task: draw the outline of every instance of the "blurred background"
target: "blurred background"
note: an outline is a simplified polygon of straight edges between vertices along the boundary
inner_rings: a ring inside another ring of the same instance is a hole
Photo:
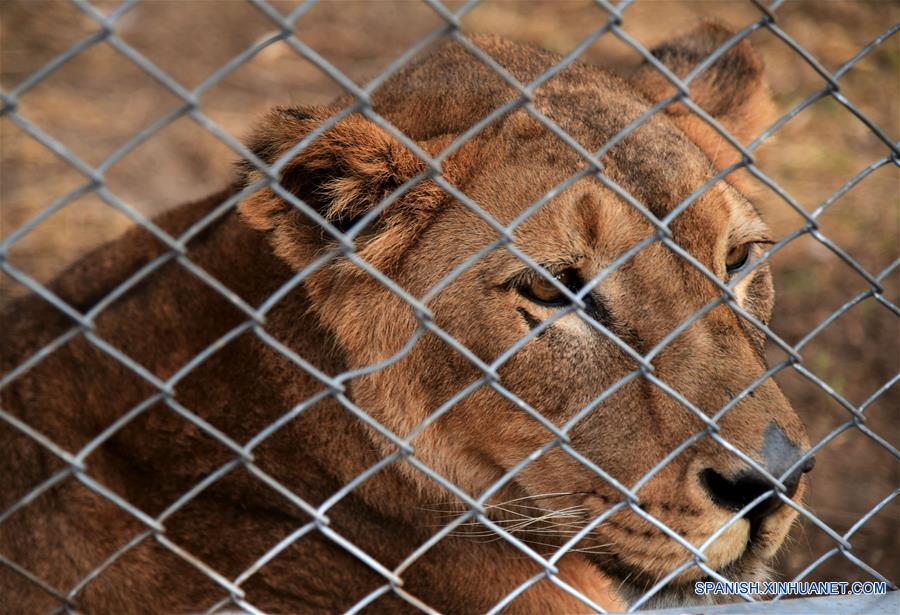
[[[102,42],[85,50],[22,96],[17,111],[92,166],[100,163],[145,127],[180,105],[177,98],[109,45]],[[276,29],[258,8],[238,0],[149,1],[139,3],[117,21],[118,35],[188,90],[197,86],[230,59]],[[811,212],[853,176],[888,154],[887,148],[852,114],[828,96],[796,116],[758,149],[759,167]],[[105,174],[107,188],[147,217],[227,185],[236,154],[188,117],[182,117],[115,163]],[[419,1],[321,1],[298,21],[296,35],[358,84],[365,84],[415,43],[444,23],[434,10]],[[871,296],[850,309],[802,348],[803,364],[842,397],[858,407],[900,372],[900,328],[897,317]],[[200,98],[201,111],[236,138],[245,134],[257,118],[275,104],[324,104],[342,93],[341,87],[283,43],[275,43],[212,87]],[[853,427],[832,439],[818,454],[807,507],[839,534],[847,532],[861,517],[899,487],[900,465],[893,454]],[[772,329],[792,345],[868,286],[861,276],[810,236],[802,236],[772,257],[777,297]],[[900,174],[893,163],[879,167],[820,216],[821,230],[869,272],[877,275],[900,255]],[[66,0],[6,0],[0,4],[0,86],[8,92],[66,48],[99,29],[97,24]],[[900,19],[900,3],[889,1],[787,1],[777,10],[777,24],[831,72]],[[83,176],[4,117],[0,117],[0,241],[57,199],[86,182]],[[58,211],[10,248],[10,262],[41,282],[47,282],[80,255],[120,234],[131,222],[90,192]],[[463,24],[466,32],[491,32],[565,53],[607,21],[603,10],[587,0],[500,2],[487,0],[466,15]],[[760,10],[749,0],[692,1],[640,0],[624,12],[623,29],[647,48],[709,16],[742,27],[760,19]],[[900,138],[900,37],[898,33],[877,47],[840,80],[841,91],[893,140]],[[764,60],[777,108],[784,113],[826,83],[799,55],[765,29],[750,36]],[[887,504],[852,536],[853,555],[895,582],[900,580],[900,497]],[[793,370],[783,370],[776,378],[809,427],[812,442],[822,439],[853,416],[815,383]],[[809,522],[797,527],[778,564],[780,576],[789,580],[836,545],[826,533]],[[900,387],[889,387],[866,408],[867,426],[894,447],[900,447]],[[608,33],[585,51],[581,60],[629,73],[641,62],[638,54]],[[802,218],[762,185],[753,197],[778,238],[802,227]],[[838,553],[806,577],[812,580],[868,580],[873,577]],[[900,304],[900,268],[884,278],[884,298]],[[18,283],[0,273],[0,295],[6,300],[26,292]],[[296,5],[292,2],[270,2],[284,14]],[[119,3],[96,2],[97,9],[107,13]],[[783,361],[783,354],[772,349],[772,362]]]

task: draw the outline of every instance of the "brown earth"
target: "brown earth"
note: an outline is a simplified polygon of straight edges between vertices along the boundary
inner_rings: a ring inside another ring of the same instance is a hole
[[[176,97],[106,43],[88,48],[20,97],[18,111],[90,165],[98,165],[145,127],[180,105]],[[271,21],[249,3],[194,0],[187,2],[151,1],[139,4],[116,21],[119,36],[188,89],[195,88],[224,63],[275,29]],[[826,97],[800,113],[757,149],[760,168],[810,213],[859,171],[889,155],[886,146],[836,100]],[[110,167],[104,175],[109,190],[148,217],[187,199],[203,196],[227,183],[236,154],[186,115],[171,123]],[[298,21],[297,36],[360,85],[367,82],[421,38],[445,24],[435,11],[420,2],[320,2]],[[899,373],[900,328],[896,315],[871,296],[849,310],[802,348],[803,364],[839,396],[858,406]],[[255,118],[274,104],[326,103],[342,91],[334,81],[282,43],[276,43],[214,85],[199,98],[202,112],[231,135],[243,136]],[[865,513],[898,489],[900,470],[897,457],[853,426],[830,441],[819,453],[807,508],[840,535],[848,531]],[[797,343],[818,324],[868,286],[861,276],[815,238],[805,234],[772,257],[778,299],[772,329],[788,343]],[[875,276],[900,256],[900,177],[893,162],[873,172],[819,217],[820,231]],[[60,197],[86,183],[83,176],[4,117],[0,118],[0,238],[5,239]],[[68,2],[19,0],[0,3],[0,84],[7,93],[66,48],[97,30],[97,24]],[[900,18],[900,2],[788,1],[777,13],[778,25],[831,72]],[[45,283],[85,251],[118,235],[131,222],[89,191],[54,214],[10,247],[10,263]],[[572,0],[556,2],[484,2],[461,20],[466,32],[492,32],[565,53],[606,21],[606,14],[593,3]],[[880,45],[840,80],[841,92],[894,141],[900,138],[900,34]],[[623,29],[647,47],[707,16],[741,27],[761,18],[751,1],[688,2],[644,0],[625,10]],[[777,107],[784,112],[826,84],[801,56],[765,29],[750,36],[765,61]],[[891,580],[900,580],[899,502],[895,498],[852,536],[852,554]],[[847,423],[853,416],[818,385],[789,367],[775,376],[808,425],[814,443]],[[780,564],[782,576],[791,578],[836,544],[826,533],[808,521],[796,530]],[[900,387],[893,386],[865,409],[866,426],[894,447],[900,446]],[[778,238],[804,226],[802,218],[762,183],[754,197]],[[641,61],[637,53],[608,33],[584,52],[583,61],[630,70]],[[839,552],[811,572],[810,579],[853,580],[872,577]],[[885,300],[900,304],[900,267],[883,280]],[[25,292],[18,283],[0,274],[0,292],[8,298]],[[772,345],[772,364],[782,361],[785,354]],[[293,3],[271,3],[285,14]],[[99,3],[105,13],[115,4]]]

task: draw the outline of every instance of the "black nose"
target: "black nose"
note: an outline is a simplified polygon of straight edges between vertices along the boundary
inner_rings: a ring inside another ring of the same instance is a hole
[[[773,484],[754,469],[747,470],[732,478],[728,478],[713,469],[707,468],[700,473],[701,482],[717,505],[730,510],[739,511],[763,494],[774,491]],[[780,427],[773,423],[767,427],[759,460],[762,467],[777,479],[800,459],[801,453],[798,447],[788,439]],[[744,515],[752,522],[758,522],[778,509],[783,501],[774,494],[760,502]],[[810,457],[781,481],[787,489],[785,495],[790,498],[796,493],[802,473],[811,471],[816,463],[814,457]]]

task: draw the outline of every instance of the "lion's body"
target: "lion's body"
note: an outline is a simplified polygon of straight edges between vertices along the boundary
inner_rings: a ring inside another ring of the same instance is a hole
[[[171,376],[191,357],[244,320],[240,312],[173,262],[98,319],[95,332],[163,380]],[[70,588],[145,527],[73,479],[53,488],[3,525],[2,553],[57,588]],[[27,386],[15,386],[4,398],[4,407],[36,409],[22,418],[67,451],[75,451],[155,391],[151,386],[83,340],[73,341],[32,371]],[[204,477],[236,456],[160,402],[145,411],[89,460],[90,475],[154,518]],[[165,522],[168,538],[225,576],[232,579],[311,517],[239,467]],[[247,333],[198,367],[176,387],[177,401],[242,444],[322,386]],[[317,507],[349,481],[379,461],[355,417],[332,401],[315,405],[266,441],[255,453],[261,468],[305,501]],[[251,578],[246,587],[249,602],[269,612],[312,612],[330,613],[345,610],[384,583],[384,579],[315,530]],[[150,539],[131,550],[77,598],[88,612],[183,612],[210,606],[228,593]],[[419,565],[430,571],[420,584],[408,583],[407,589],[450,611],[481,612],[539,569],[516,557],[503,542],[473,549],[451,541],[437,546]],[[360,488],[386,510],[375,509],[353,493],[328,513],[333,528],[389,569],[395,567],[438,529],[415,521],[423,503],[396,497],[406,489],[385,474]],[[190,259],[254,306],[259,304],[291,277],[289,269],[267,251],[263,238],[230,214],[191,245]],[[138,230],[83,260],[55,289],[71,306],[85,312],[122,280],[165,250]],[[280,340],[331,376],[347,368],[338,352],[321,352],[334,346],[306,310],[303,292],[294,294],[268,319],[268,327],[293,333]],[[8,427],[3,431],[5,458],[10,450],[17,470],[4,475],[4,510],[65,465]],[[2,367],[6,373],[44,343],[66,332],[73,323],[55,309],[34,300],[24,307],[34,318],[10,330]],[[53,610],[56,600],[4,568],[1,611],[16,612],[16,605],[34,605],[36,611]],[[225,199],[224,194],[180,208],[158,221],[166,231],[177,234]],[[80,377],[61,382],[51,375],[62,366],[78,366]],[[378,603],[386,612],[404,608],[389,598]],[[495,561],[512,558],[513,575]],[[446,576],[447,565],[472,574]]]
[[[240,307],[171,258],[99,311],[88,339],[75,335],[0,390],[0,407],[69,453],[76,453],[124,416],[130,418],[83,459],[88,480],[70,473],[0,521],[0,554],[65,595],[121,548],[128,548],[71,599],[84,612],[182,612],[208,609],[229,593],[171,550],[183,550],[231,582],[299,528],[306,532],[240,584],[248,603],[271,612],[340,612],[389,582],[382,573],[393,570],[467,507],[400,455],[326,509],[327,524],[316,527],[303,506],[315,507],[399,449],[353,414],[363,411],[401,437],[483,373],[434,335],[425,333],[404,359],[346,383],[345,398],[264,341],[251,324],[184,372],[193,359],[249,318]],[[329,378],[386,359],[401,348],[417,328],[414,313],[395,294],[339,257],[304,278],[266,314],[264,331]],[[191,241],[185,257],[254,309],[332,245],[266,189],[221,217]],[[401,196],[357,242],[358,254],[419,298],[459,264],[499,236],[427,179]],[[496,127],[487,128],[444,162],[444,175],[503,224],[579,168],[580,157],[519,110]],[[554,436],[486,384],[412,439],[415,459],[475,497]],[[514,95],[511,89],[460,48],[450,45],[387,81],[373,101],[376,111],[433,154]],[[572,314],[561,319],[499,368],[502,385],[561,426],[602,391],[635,369],[634,361]],[[285,173],[285,184],[337,225],[366,213],[361,192],[386,193],[425,168],[401,146],[350,117],[335,140],[319,139]],[[607,417],[576,422],[570,433],[572,448],[628,486],[703,425],[668,396],[638,378],[596,409]],[[591,315],[642,355],[718,291],[661,245],[653,244],[600,286],[606,299]],[[504,540],[484,541],[451,534],[435,544],[402,572],[402,591],[445,613],[481,613],[543,569]],[[436,324],[488,364],[549,313],[530,307],[500,282],[518,262],[501,248],[458,276],[429,304]],[[759,341],[721,305],[656,357],[657,375],[709,414],[760,373]],[[661,218],[714,173],[709,153],[689,125],[659,116],[604,156],[605,172]],[[654,231],[639,213],[596,186],[538,211],[515,232],[526,253],[545,264],[552,254],[575,250],[594,272]],[[559,577],[600,604],[617,606],[611,583],[638,571],[631,594],[687,557],[687,552],[626,508],[583,544],[592,553],[562,558]],[[597,149],[649,106],[646,97],[617,76],[576,64],[549,82],[534,104],[589,150]],[[738,468],[734,460],[702,440],[646,485],[646,509],[698,545],[732,514],[714,508],[694,477],[702,467]],[[531,497],[536,507],[568,507],[590,517],[623,499],[620,493],[572,457],[555,448],[507,484],[490,503]],[[50,286],[57,296],[83,315],[168,249],[140,228],[85,258]],[[0,338],[0,369],[6,375],[76,325],[58,309],[34,296],[10,306]],[[16,427],[0,422],[0,514],[68,465]],[[713,270],[725,240],[707,240],[743,215],[737,194],[715,188],[675,221],[675,240]],[[769,381],[718,422],[731,441],[753,455],[773,421],[802,445],[802,427]],[[736,564],[751,531],[741,520],[710,547],[711,565],[755,576],[780,543],[793,514],[784,508],[754,534],[762,546]],[[296,111],[275,117],[250,140],[253,150],[269,163],[326,115]],[[48,611],[60,602],[24,577],[0,564],[0,611]],[[478,43],[525,83],[559,61],[551,54],[491,38]],[[582,604],[545,579],[510,604],[515,613],[583,611]],[[165,214],[154,222],[175,238],[235,192],[236,188]],[[771,307],[771,285],[761,272],[736,290],[745,308],[764,322]],[[251,467],[207,430],[214,428],[242,447],[292,409],[292,418],[253,447]],[[395,612],[413,608],[390,591],[371,604],[376,611]],[[79,481],[101,484],[135,509],[128,512]],[[178,499],[218,470],[223,475],[183,503]],[[160,521],[166,532],[156,534],[134,516],[136,511]],[[163,382],[179,375],[170,392],[156,388],[136,368]],[[388,169],[370,176],[386,146],[393,160]],[[491,303],[499,296],[512,307],[508,318]],[[356,158],[325,147],[358,146]],[[583,225],[603,253],[579,236]],[[505,512],[493,508],[489,516],[503,523]],[[132,367],[109,355],[125,354]],[[360,555],[383,566],[376,572]],[[558,501],[542,495],[566,492]]]

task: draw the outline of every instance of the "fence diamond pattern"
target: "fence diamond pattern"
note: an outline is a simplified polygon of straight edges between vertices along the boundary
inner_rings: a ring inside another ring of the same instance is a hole
[[[464,524],[476,521],[538,563],[541,571],[497,603],[491,612],[499,612],[531,586],[546,579],[583,601],[587,608],[604,611],[557,576],[559,559],[606,519],[627,507],[685,548],[685,559],[630,607],[637,609],[685,570],[695,566],[714,579],[726,580],[708,565],[705,550],[747,511],[772,494],[834,540],[834,548],[809,565],[795,580],[802,580],[829,557],[842,556],[891,587],[895,586],[851,548],[856,531],[900,493],[892,491],[842,535],[786,495],[781,480],[843,431],[857,429],[900,460],[900,451],[866,425],[866,409],[900,378],[898,374],[856,407],[805,367],[800,353],[806,344],[857,304],[870,298],[898,317],[900,309],[882,295],[882,281],[900,265],[900,259],[879,272],[869,272],[819,230],[818,216],[882,165],[900,165],[900,148],[841,91],[841,78],[869,53],[897,33],[900,25],[894,25],[831,73],[776,24],[780,0],[767,4],[755,0],[759,19],[742,29],[681,80],[625,31],[629,0],[617,3],[597,0],[607,19],[572,49],[558,64],[530,83],[521,83],[470,40],[461,27],[461,19],[479,3],[473,0],[454,11],[435,0],[423,0],[444,21],[442,26],[417,43],[363,87],[356,84],[294,34],[295,25],[315,2],[304,2],[285,16],[262,0],[247,0],[270,20],[275,32],[229,60],[192,91],[186,89],[117,35],[117,23],[138,1],[128,0],[106,15],[85,0],[72,2],[95,22],[98,29],[8,91],[0,92],[3,115],[82,174],[84,183],[50,205],[0,243],[0,269],[70,317],[74,326],[0,379],[2,389],[76,336],[81,336],[150,384],[156,391],[79,450],[66,450],[29,425],[0,407],[0,418],[65,462],[65,466],[0,515],[0,524],[60,482],[74,479],[135,517],[146,528],[73,587],[54,587],[0,553],[0,563],[58,599],[60,613],[76,610],[81,589],[142,541],[155,541],[220,585],[228,597],[209,609],[209,614],[232,609],[260,613],[246,598],[241,585],[308,532],[321,532],[383,577],[384,583],[350,610],[356,613],[390,591],[425,613],[434,609],[403,589],[403,572],[428,550]],[[767,249],[750,267],[757,267],[800,236],[809,235],[855,270],[868,287],[810,330],[797,345],[787,343],[738,305],[733,289],[743,276],[725,284],[673,240],[669,226],[694,200],[729,173],[744,168],[806,221],[804,225]],[[266,314],[289,292],[325,263],[340,256],[350,261],[402,298],[413,310],[419,326],[398,354],[382,362],[331,378],[266,332]],[[109,45],[176,96],[182,105],[139,132],[97,166],[90,166],[18,111],[22,96],[80,53],[95,45]],[[104,173],[132,150],[184,115],[190,118],[263,173],[263,178],[240,191],[177,237],[168,234],[105,187]],[[80,313],[9,261],[8,252],[13,245],[70,202],[91,191],[159,240],[169,249],[125,281],[86,313]],[[269,46],[281,41],[340,85],[354,100],[269,166],[204,114],[198,101],[206,91]],[[268,187],[318,223],[337,241],[337,248],[319,257],[259,306],[250,305],[186,256],[188,242],[248,195]],[[199,353],[164,381],[94,332],[94,320],[110,305],[166,263],[174,261],[243,312],[246,320]],[[387,197],[350,231],[344,234],[277,182],[285,165],[318,137],[350,113],[360,113],[400,141],[428,167]],[[370,94],[419,52],[441,38],[452,38],[513,88],[519,96],[481,119],[434,157],[429,155],[370,106]],[[421,297],[414,297],[354,253],[354,240],[360,229],[421,180],[429,179],[482,218],[498,234],[498,240],[473,255]],[[441,175],[441,163],[470,138],[512,110],[522,109],[581,156],[583,168],[530,205],[510,225],[501,225]],[[150,516],[91,476],[90,454],[149,407],[160,402],[233,452],[233,459],[205,478],[155,517]],[[319,394],[305,400],[241,445],[177,401],[175,385],[231,340],[250,331],[262,341],[326,386]],[[491,250],[503,247],[554,285],[572,302],[538,326],[488,365],[434,322],[428,303],[454,279]],[[654,105],[596,151],[588,151],[532,104],[535,90],[574,61],[598,38],[616,37],[655,67],[674,87],[676,93]],[[560,191],[586,177],[594,177],[646,217],[656,231],[626,251],[574,294],[515,245],[515,229]],[[236,467],[243,467],[312,518],[234,578],[227,578],[171,540],[164,529],[165,520]],[[741,158],[698,189],[662,220],[603,173],[602,158],[611,148],[655,114],[679,101],[728,141]],[[800,102],[745,147],[688,97],[691,82],[728,50],[757,30],[766,30],[800,55],[821,77],[822,89]],[[497,371],[515,352],[557,320],[573,312],[635,360],[637,368],[592,401],[560,428],[507,389]],[[328,395],[392,443],[396,450],[317,507],[307,503],[254,463],[254,449],[295,417]],[[485,493],[468,494],[416,457],[416,437],[428,426],[481,386],[493,389],[549,431],[553,438],[510,470]],[[657,241],[686,260],[718,287],[722,294],[675,328],[643,356],[586,313],[584,297],[622,263]],[[825,97],[831,97],[862,122],[884,144],[884,157],[856,175],[810,213],[753,162],[756,148],[792,118]],[[396,462],[409,464],[464,502],[467,508],[394,569],[388,568],[329,526],[329,509],[383,467]],[[550,556],[542,556],[486,515],[486,502],[524,467],[554,449],[560,449],[617,488],[623,499],[583,528]],[[569,446],[569,431],[603,401],[631,380],[643,378],[668,394],[707,426],[665,456],[636,484],[623,485]],[[706,414],[655,375],[653,358],[682,332],[715,307],[724,304],[784,351],[787,359],[769,369],[712,415]],[[641,507],[640,488],[684,450],[701,438],[712,438],[770,480],[772,491],[757,497],[697,548]],[[796,370],[847,410],[847,421],[815,444],[809,453],[781,476],[773,476],[719,434],[717,422],[756,387],[782,370]],[[345,395],[346,382],[399,360],[427,332],[437,336],[477,367],[482,376],[455,395],[407,434],[393,434]]]

